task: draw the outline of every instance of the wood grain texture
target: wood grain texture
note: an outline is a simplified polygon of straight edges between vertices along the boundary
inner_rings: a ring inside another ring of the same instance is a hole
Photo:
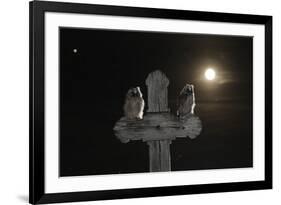
[[[150,73],[147,78],[146,80],[146,84],[148,89],[148,108],[147,112],[167,112],[169,111],[168,104],[168,90],[169,80],[164,73],[159,70]]]
[[[180,119],[170,113],[147,113],[142,120],[129,120],[123,117],[116,123],[113,130],[115,134],[121,141],[125,143],[131,140],[140,140],[144,141],[159,140],[172,140],[178,137],[189,137],[193,139],[199,135],[202,129],[201,120],[195,114],[190,114],[187,118],[183,120],[178,120]]]
[[[170,148],[171,140],[161,140],[160,142],[159,140],[160,148],[160,166],[161,171],[171,171],[171,165]]]
[[[160,148],[159,144],[160,145],[159,141],[148,141],[147,143],[149,147],[149,166],[150,172],[161,171],[160,160]]]
[[[170,152],[170,148],[171,140],[156,140],[152,141],[148,141],[147,143],[149,146],[150,168],[150,172],[161,171],[171,171],[171,165]]]

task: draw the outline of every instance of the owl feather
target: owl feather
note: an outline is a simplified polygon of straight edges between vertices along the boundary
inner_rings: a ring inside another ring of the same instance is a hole
[[[143,117],[143,112],[145,103],[142,97],[142,94],[139,87],[134,87],[136,88],[130,88],[127,93],[125,100],[124,109],[124,114],[126,118],[131,120],[136,119],[142,119]]]
[[[189,115],[194,113],[195,103],[194,86],[190,84],[186,84],[183,89],[182,89],[178,98],[178,105],[177,116],[181,118],[182,119],[186,118]]]

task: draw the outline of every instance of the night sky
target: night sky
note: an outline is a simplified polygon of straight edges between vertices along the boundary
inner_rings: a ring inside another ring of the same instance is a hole
[[[148,74],[157,69],[162,70],[171,81],[168,90],[170,111],[175,114],[177,107],[177,96],[186,83],[194,84],[196,102],[195,113],[202,120],[203,128],[202,133],[195,139],[183,138],[174,140],[171,145],[172,171],[252,167],[253,163],[252,130],[252,68],[253,48],[252,37],[211,35],[134,31],[108,30],[69,28],[60,28],[60,124],[60,175],[65,176],[149,172],[149,164],[148,145],[141,141],[132,141],[126,144],[121,143],[113,134],[113,126],[123,115],[123,105],[126,93],[131,86],[140,86],[145,101],[147,102],[147,93],[145,81]],[[212,81],[205,80],[204,73],[209,66],[215,70],[217,77]]]

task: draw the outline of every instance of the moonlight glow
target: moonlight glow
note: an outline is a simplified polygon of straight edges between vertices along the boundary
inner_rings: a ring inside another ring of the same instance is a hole
[[[209,68],[205,71],[205,78],[210,81],[214,80],[216,76],[216,72],[213,70],[215,69]]]

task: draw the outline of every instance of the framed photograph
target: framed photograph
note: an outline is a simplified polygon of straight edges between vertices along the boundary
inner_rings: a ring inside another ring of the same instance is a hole
[[[30,5],[30,203],[34,204],[160,196],[250,190],[272,188],[272,16],[206,12],[67,3],[32,1]]]

